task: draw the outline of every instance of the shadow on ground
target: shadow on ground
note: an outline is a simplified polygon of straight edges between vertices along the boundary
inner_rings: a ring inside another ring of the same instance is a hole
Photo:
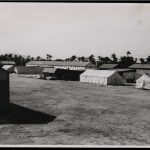
[[[11,103],[10,106],[10,111],[5,114],[0,114],[0,124],[46,124],[53,121],[56,117],[57,116],[54,116],[47,114],[37,111],[21,106],[14,104]]]

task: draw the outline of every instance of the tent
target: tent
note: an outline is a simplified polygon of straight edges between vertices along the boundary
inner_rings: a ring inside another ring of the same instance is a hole
[[[85,72],[80,75],[80,82],[97,83],[95,84],[106,85],[123,85],[125,81],[121,75],[119,75],[116,71],[108,70],[86,70]]]
[[[14,65],[4,65],[2,68],[10,73],[14,73],[14,69],[15,69]]]
[[[136,88],[149,89],[150,89],[150,74],[143,74],[140,78],[136,80]]]

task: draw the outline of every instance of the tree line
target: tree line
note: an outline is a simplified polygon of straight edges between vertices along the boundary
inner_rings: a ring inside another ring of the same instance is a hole
[[[111,56],[110,57],[106,57],[98,56],[97,57],[92,54],[88,57],[83,56],[79,57],[75,55],[72,55],[71,57],[64,59],[57,59],[54,61],[74,61],[87,62],[91,62],[97,66],[98,67],[103,64],[115,64],[124,65],[122,66],[126,67],[135,63],[137,63],[138,59],[133,57],[130,51],[127,51],[125,56],[121,56],[119,59],[115,53],[111,54]],[[49,54],[46,54],[46,58],[43,58],[39,56],[35,57],[33,57],[29,55],[26,57],[21,56],[23,55],[7,54],[4,54],[0,55],[0,61],[13,61],[19,66],[24,66],[27,62],[35,60],[37,61],[39,60],[43,61],[47,60],[51,61],[53,56]],[[140,58],[139,60],[141,64],[150,64],[150,56],[146,57],[148,58]]]

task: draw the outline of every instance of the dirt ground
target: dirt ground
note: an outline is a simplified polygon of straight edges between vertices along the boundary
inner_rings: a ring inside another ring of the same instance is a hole
[[[132,86],[102,86],[74,81],[48,81],[23,77],[19,77],[16,75],[10,75],[10,89],[11,113],[0,115],[0,145],[5,144],[42,145],[114,145],[137,145],[144,146],[150,144],[150,91],[137,89]]]

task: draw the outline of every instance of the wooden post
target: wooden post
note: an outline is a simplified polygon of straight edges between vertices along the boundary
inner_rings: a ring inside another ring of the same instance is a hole
[[[1,67],[0,69],[0,113],[4,113],[9,111],[9,105],[10,107],[9,100],[9,73],[3,69]]]

